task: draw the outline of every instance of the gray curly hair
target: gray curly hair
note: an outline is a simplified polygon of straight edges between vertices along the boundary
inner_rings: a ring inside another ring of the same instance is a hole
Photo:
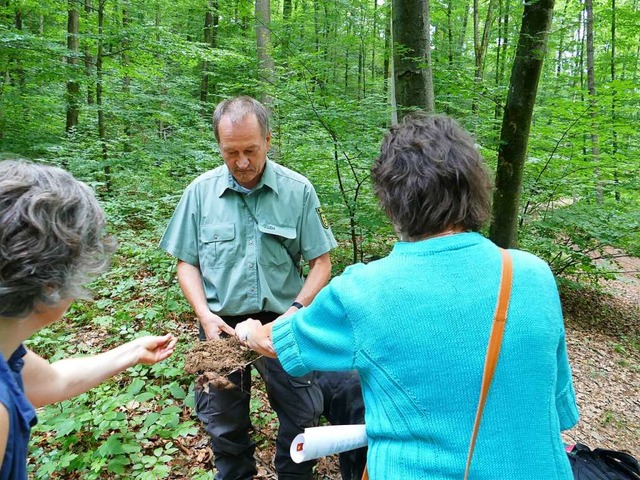
[[[0,318],[22,318],[29,315],[40,305],[54,306],[62,299],[87,298],[88,294],[82,286],[107,269],[111,254],[115,249],[115,240],[105,234],[105,215],[91,189],[60,168],[36,164],[21,160],[6,160],[0,162]]]

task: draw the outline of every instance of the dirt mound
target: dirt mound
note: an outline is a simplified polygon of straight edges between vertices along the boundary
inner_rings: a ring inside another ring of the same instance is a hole
[[[257,353],[245,347],[234,337],[229,337],[220,339],[197,342],[187,354],[185,362],[185,372],[198,375],[195,386],[206,390],[211,387],[218,389],[226,389],[236,387],[226,378],[229,374],[247,365],[260,357]]]

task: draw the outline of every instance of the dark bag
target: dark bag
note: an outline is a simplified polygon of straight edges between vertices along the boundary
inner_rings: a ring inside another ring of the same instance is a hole
[[[575,480],[640,480],[640,466],[637,460],[631,455],[618,451],[597,448],[593,450],[583,444],[577,443],[571,450],[567,452]]]

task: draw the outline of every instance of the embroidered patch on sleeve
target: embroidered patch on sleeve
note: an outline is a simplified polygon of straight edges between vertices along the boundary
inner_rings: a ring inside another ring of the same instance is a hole
[[[316,211],[320,219],[322,225],[325,229],[329,229],[330,227],[329,223],[321,207],[316,207]]]

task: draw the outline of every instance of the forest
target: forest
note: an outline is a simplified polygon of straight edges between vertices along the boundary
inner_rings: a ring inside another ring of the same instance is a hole
[[[119,244],[110,272],[91,285],[95,300],[75,302],[64,321],[38,332],[29,347],[50,359],[99,351],[146,332],[172,331],[180,335],[180,350],[169,360],[153,367],[139,366],[85,394],[42,411],[32,437],[30,471],[33,478],[209,479],[200,427],[193,411],[192,378],[183,371],[184,354],[198,336],[193,314],[177,285],[174,260],[156,247],[183,189],[199,174],[221,164],[210,120],[217,102],[243,93],[262,100],[272,111],[272,159],[308,177],[315,186],[339,245],[332,255],[334,275],[354,262],[365,262],[388,253],[396,237],[373,196],[369,171],[387,127],[414,109],[450,115],[472,133],[495,182],[493,216],[484,233],[501,246],[520,247],[545,259],[566,291],[595,291],[625,270],[615,262],[617,256],[640,256],[640,132],[635,128],[640,116],[640,2],[636,0],[321,0],[0,0],[0,158],[24,158],[63,167],[95,189]],[[257,397],[252,405],[256,434],[266,446],[276,418]],[[637,359],[640,351],[640,325],[616,335],[616,344]],[[639,278],[636,266],[623,272]],[[640,436],[639,422],[629,427]]]

